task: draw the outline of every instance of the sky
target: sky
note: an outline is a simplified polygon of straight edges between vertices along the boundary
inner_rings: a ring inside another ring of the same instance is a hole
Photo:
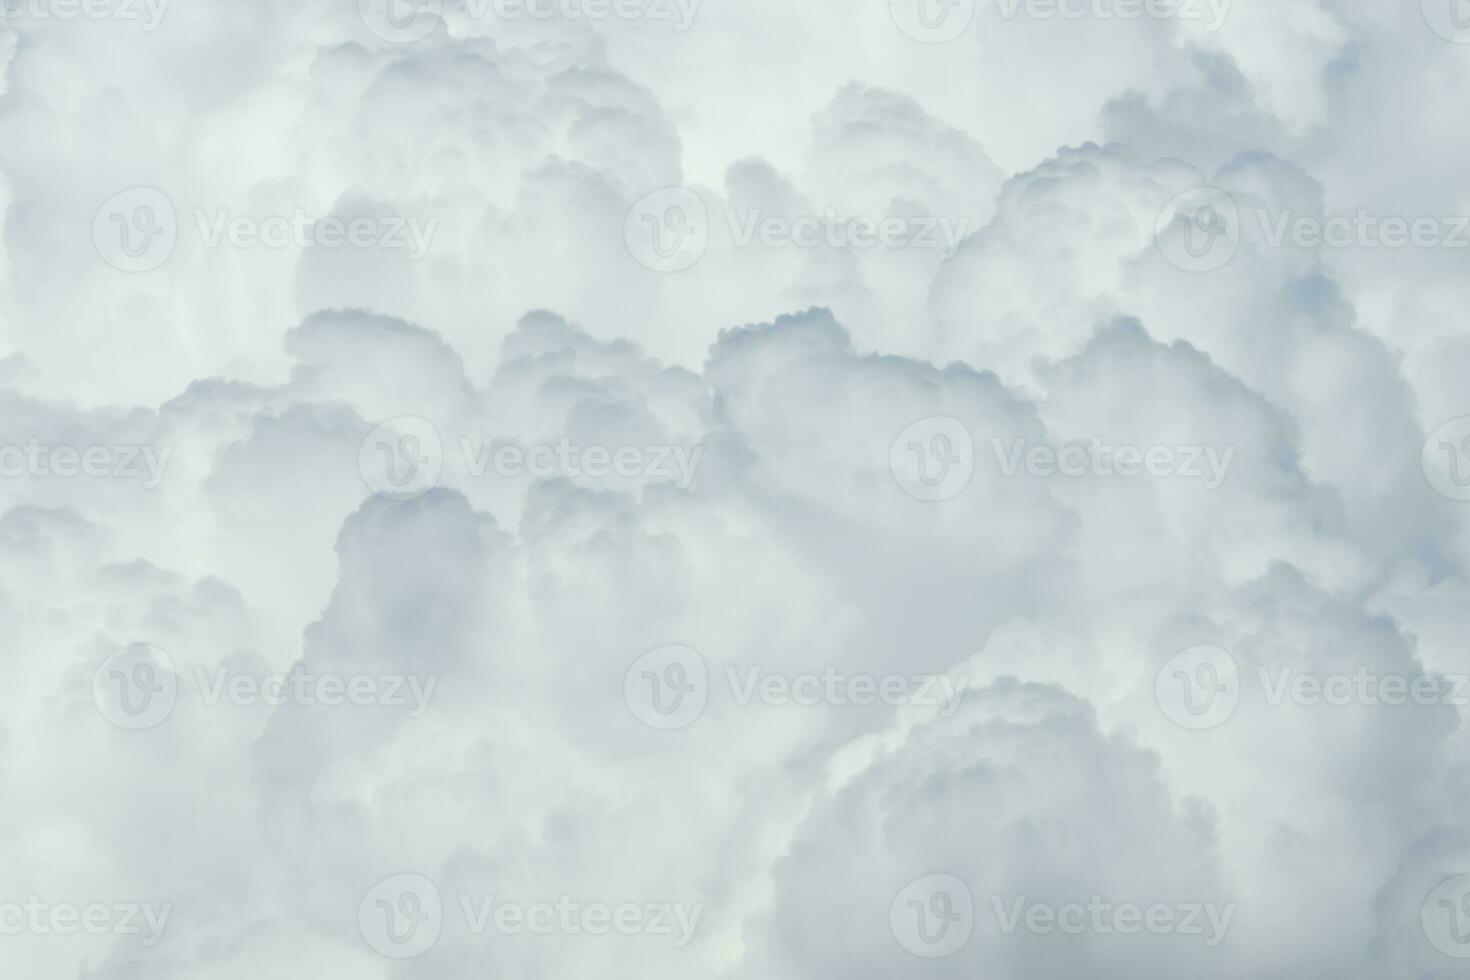
[[[435,0],[0,0],[0,973],[44,980],[557,980],[592,976],[784,980],[1451,979],[1470,962],[1470,190],[1470,1],[1456,0]]]

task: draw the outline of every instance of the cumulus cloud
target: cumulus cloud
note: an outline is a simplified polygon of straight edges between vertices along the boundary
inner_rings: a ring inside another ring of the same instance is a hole
[[[41,978],[632,976],[893,977],[1454,977],[1470,947],[1466,636],[1470,430],[1464,384],[1465,141],[1448,120],[1470,62],[1452,10],[1331,1],[810,3],[460,1],[235,4],[0,2],[0,799],[0,963]]]

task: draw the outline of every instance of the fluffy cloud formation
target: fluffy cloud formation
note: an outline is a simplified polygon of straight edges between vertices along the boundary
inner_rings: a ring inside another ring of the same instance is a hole
[[[1466,140],[1444,124],[1470,65],[1447,12],[1346,2],[1088,3],[691,3],[527,4],[447,0],[422,9],[347,3],[91,5],[0,1],[0,634],[6,642],[0,716],[0,962],[27,976],[107,978],[642,976],[890,977],[1455,976],[1470,946],[1466,635],[1470,434],[1459,232]]]

